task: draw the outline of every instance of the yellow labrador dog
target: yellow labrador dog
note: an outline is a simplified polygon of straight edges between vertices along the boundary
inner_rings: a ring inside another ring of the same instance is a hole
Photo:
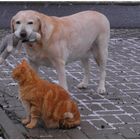
[[[28,42],[23,43],[24,47],[25,46],[29,61],[33,68],[37,71],[40,65],[51,66],[55,68],[57,72],[58,76],[59,84],[66,89],[68,89],[66,79],[65,69],[65,65],[70,62],[77,60],[81,60],[84,68],[84,77],[82,81],[78,86],[80,88],[85,88],[88,86],[89,76],[89,57],[92,53],[99,67],[100,71],[100,77],[98,89],[97,88],[98,93],[102,93],[106,91],[105,88],[105,80],[106,72],[105,72],[108,53],[108,44],[110,36],[110,25],[108,19],[102,14],[98,12],[94,11],[86,11],[77,13],[73,15],[62,17],[53,17],[45,15],[45,14],[30,10],[26,10],[24,11],[20,11],[12,18],[11,23],[11,27],[13,31],[17,37],[24,38],[28,39],[30,35],[33,31],[40,33],[41,39],[36,42],[32,43]]]

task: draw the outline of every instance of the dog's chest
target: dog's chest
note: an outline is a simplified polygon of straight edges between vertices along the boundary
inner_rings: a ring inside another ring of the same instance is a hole
[[[26,46],[26,51],[29,59],[38,64],[41,65],[51,66],[51,63],[46,51],[41,48],[43,47],[40,47],[36,45],[37,46]]]

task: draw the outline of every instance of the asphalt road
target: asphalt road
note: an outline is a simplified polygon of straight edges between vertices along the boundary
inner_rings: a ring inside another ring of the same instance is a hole
[[[13,3],[7,2],[1,2],[0,5],[0,28],[5,28],[10,27],[10,20],[14,14],[15,15],[19,10],[25,10],[30,9],[39,11],[45,13],[49,15],[58,16],[63,16],[72,14],[80,11],[89,10],[95,10],[104,13],[108,18],[111,24],[111,28],[139,28],[140,26],[140,3],[134,4],[117,4],[113,3],[107,4],[102,4],[93,2],[89,3],[85,2],[79,3],[71,3],[73,2],[65,3],[60,3],[37,2],[23,2],[11,2]]]

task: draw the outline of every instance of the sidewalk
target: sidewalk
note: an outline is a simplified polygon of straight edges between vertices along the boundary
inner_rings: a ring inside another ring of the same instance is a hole
[[[107,74],[106,83],[107,93],[103,94],[97,94],[96,89],[98,84],[99,76],[99,72],[96,64],[93,59],[90,59],[91,65],[91,76],[89,88],[84,90],[80,90],[75,87],[82,79],[83,74],[82,71],[81,66],[79,61],[69,64],[66,68],[67,79],[68,83],[69,89],[73,98],[78,104],[81,115],[82,120],[80,126],[74,129],[67,130],[59,129],[46,129],[41,123],[35,128],[30,130],[25,128],[20,122],[20,118],[24,116],[25,112],[18,98],[18,90],[17,85],[11,77],[11,72],[14,66],[25,56],[25,52],[22,50],[22,54],[14,53],[10,56],[8,58],[6,62],[0,66],[0,134],[2,129],[6,138],[40,138],[44,139],[49,138],[60,138],[65,139],[70,138],[81,139],[90,138],[94,139],[98,138],[102,139],[107,138],[117,139],[118,138],[140,138],[140,29],[111,29],[111,39],[109,45],[109,54],[107,66]],[[57,81],[55,70],[50,68],[41,67],[40,75],[47,79],[50,81]],[[10,31],[4,30],[0,30],[0,38]]]

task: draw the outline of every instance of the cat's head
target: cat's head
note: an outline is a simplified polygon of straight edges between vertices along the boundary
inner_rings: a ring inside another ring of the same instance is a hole
[[[13,70],[12,75],[13,79],[17,80],[18,81],[22,81],[28,78],[31,78],[31,67],[30,67],[25,59],[23,59],[20,65],[19,63]]]

